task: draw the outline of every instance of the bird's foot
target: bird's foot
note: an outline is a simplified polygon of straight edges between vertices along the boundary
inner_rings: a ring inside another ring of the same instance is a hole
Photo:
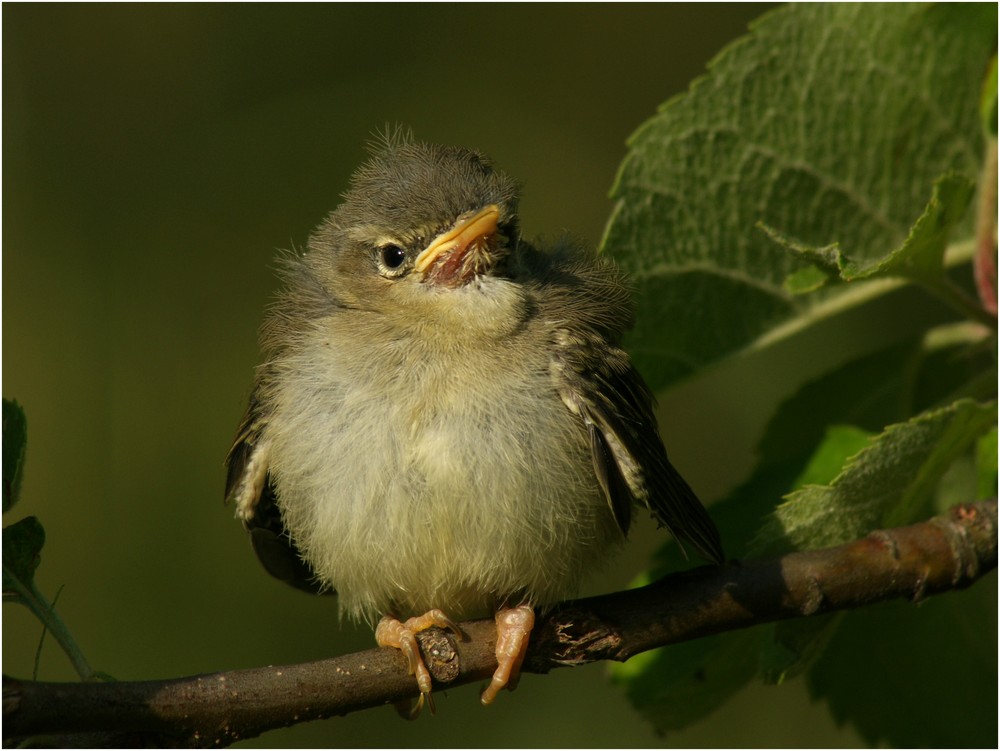
[[[514,608],[500,609],[495,616],[497,631],[496,653],[498,665],[490,684],[481,695],[482,704],[487,705],[493,702],[500,690],[506,687],[513,691],[520,676],[520,669],[526,653],[529,639],[534,623],[534,611],[530,605],[521,605]]]
[[[429,628],[436,627],[450,630],[457,636],[461,636],[461,629],[439,609],[433,609],[423,615],[410,618],[404,622],[387,615],[380,620],[375,631],[376,642],[380,646],[400,649],[407,660],[409,673],[415,676],[421,695],[415,706],[410,707],[401,713],[414,720],[419,714],[425,702],[429,705],[432,714],[435,710],[432,695],[432,677],[422,658],[416,634]]]

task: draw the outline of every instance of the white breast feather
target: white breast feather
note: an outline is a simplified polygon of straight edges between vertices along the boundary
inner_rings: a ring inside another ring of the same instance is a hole
[[[462,348],[429,356],[413,343],[361,336],[377,345],[345,349],[337,318],[315,331],[326,346],[305,348],[321,357],[293,354],[279,365],[297,377],[279,379],[276,413],[266,436],[271,445],[270,465],[287,529],[320,578],[338,591],[343,611],[368,620],[388,611],[403,616],[439,606],[454,617],[495,607],[506,599],[542,604],[572,595],[582,572],[598,563],[621,536],[594,479],[585,429],[555,391],[544,350],[508,337],[491,348],[488,367],[472,372],[462,366]]]

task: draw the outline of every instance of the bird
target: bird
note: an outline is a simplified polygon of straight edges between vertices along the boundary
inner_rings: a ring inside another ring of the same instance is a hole
[[[432,681],[415,635],[432,626],[460,633],[458,619],[487,614],[497,622],[497,669],[480,696],[485,705],[516,684],[537,611],[574,595],[585,575],[603,567],[625,541],[635,508],[644,509],[677,540],[713,563],[725,559],[718,530],[696,495],[668,459],[654,413],[654,397],[621,344],[633,321],[631,286],[616,265],[567,236],[544,245],[521,237],[518,214],[521,187],[478,150],[420,142],[407,130],[383,135],[351,178],[341,202],[310,235],[304,252],[286,252],[277,262],[282,284],[260,328],[261,359],[244,416],[227,459],[226,493],[267,573],[309,593],[337,593],[341,613],[374,624],[377,644],[402,650],[420,693],[416,709],[432,699]]]

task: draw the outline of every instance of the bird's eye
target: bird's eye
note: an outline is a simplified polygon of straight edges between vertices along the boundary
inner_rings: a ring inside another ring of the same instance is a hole
[[[384,266],[388,269],[397,269],[402,266],[406,258],[405,250],[397,245],[390,244],[380,248],[381,259]]]

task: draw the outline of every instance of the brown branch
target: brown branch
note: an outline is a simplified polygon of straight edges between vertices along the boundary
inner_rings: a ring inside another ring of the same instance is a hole
[[[648,649],[766,622],[854,608],[901,597],[916,601],[928,596],[967,587],[997,565],[997,504],[995,500],[953,508],[949,513],[919,524],[874,533],[861,540],[830,549],[794,553],[772,560],[704,567],[672,575],[643,588],[561,604],[539,618],[523,670],[542,674],[555,667],[582,664],[602,659],[623,660]],[[307,664],[235,671],[166,680],[110,683],[47,683],[4,678],[4,744],[39,734],[55,735],[61,745],[148,745],[219,746],[272,729],[415,697],[417,688],[398,650],[376,649]],[[460,641],[437,629],[421,634],[421,643],[438,686],[484,681],[494,670],[495,627],[490,619],[461,623],[466,638]]]

